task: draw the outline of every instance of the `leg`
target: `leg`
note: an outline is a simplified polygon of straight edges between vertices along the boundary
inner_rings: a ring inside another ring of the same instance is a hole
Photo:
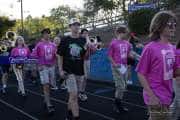
[[[16,76],[18,82],[18,86],[19,90],[17,91],[21,90],[19,91],[23,94],[25,94],[24,86],[22,76],[22,70],[16,68],[16,65],[13,65],[13,70]]]
[[[150,115],[149,120],[171,120],[169,119],[170,115],[169,112],[169,108],[167,106],[161,105],[163,106],[148,106],[149,113]]]
[[[67,86],[69,94],[68,107],[68,111],[72,111],[72,114],[74,118],[78,120],[79,118],[79,112],[78,97],[78,92],[77,83],[75,75],[71,75],[73,74],[69,75],[68,74],[68,78],[66,82],[67,82]]]
[[[119,73],[116,69],[117,68],[114,68],[112,67],[113,78],[115,82],[115,104],[117,108],[117,112],[127,112],[128,110],[128,109],[123,107],[122,105],[122,101],[124,94],[125,89],[126,91],[126,85],[127,87],[126,81],[127,75],[125,74],[123,75]]]
[[[40,75],[41,83],[43,86],[44,100],[45,103],[49,114],[53,113],[55,111],[54,108],[51,103],[50,98],[50,68],[48,67],[43,66],[45,67],[41,68],[43,69],[39,71]]]
[[[51,106],[50,99],[50,87],[49,83],[50,85],[49,76],[49,71],[48,67],[44,67],[43,70],[39,71],[41,82],[41,83],[43,86],[44,100],[47,106]]]
[[[50,78],[51,84],[55,90],[59,89],[57,87],[56,81],[55,77],[56,79],[55,74],[55,67],[53,66],[54,67],[50,67]]]

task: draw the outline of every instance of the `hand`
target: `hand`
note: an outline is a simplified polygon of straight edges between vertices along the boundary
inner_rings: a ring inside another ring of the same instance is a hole
[[[65,76],[64,71],[63,70],[59,70],[60,74],[60,76],[64,78]]]
[[[160,105],[160,101],[158,97],[153,94],[154,95],[150,96],[149,101],[149,105]]]
[[[118,68],[121,66],[117,64],[113,64],[113,67]]]
[[[86,80],[88,78],[86,74],[85,73],[84,77]]]

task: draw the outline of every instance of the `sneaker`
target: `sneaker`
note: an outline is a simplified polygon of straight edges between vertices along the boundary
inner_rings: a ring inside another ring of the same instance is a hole
[[[47,106],[48,115],[49,114],[53,114],[55,111],[54,106]]]
[[[5,94],[7,93],[6,88],[2,88],[2,93]]]
[[[56,87],[51,87],[52,90],[58,90],[58,89],[57,85]]]
[[[124,107],[120,107],[119,110],[120,113],[126,113],[130,110],[128,108]]]
[[[84,93],[79,93],[79,99],[84,102],[85,100],[86,102],[88,98],[86,94]]]
[[[18,92],[19,95],[21,92],[21,90],[19,88],[17,92]]]
[[[67,111],[67,115],[65,119],[66,120],[73,120],[73,116],[71,111]]]
[[[68,88],[66,86],[62,85],[61,88],[62,90],[66,90]]]
[[[129,111],[128,108],[122,107],[123,106],[120,107],[114,106],[114,111],[119,114],[122,113],[127,113]]]
[[[26,97],[28,96],[24,93],[20,94],[24,97]]]
[[[127,83],[128,85],[132,85],[134,83],[130,80],[128,80]]]

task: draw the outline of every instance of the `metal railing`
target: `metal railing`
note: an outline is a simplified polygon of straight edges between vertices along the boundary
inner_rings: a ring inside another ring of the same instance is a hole
[[[105,19],[105,18],[97,20],[93,20],[85,24],[82,24],[82,28],[92,29],[99,28],[107,26],[113,26],[115,24],[124,24],[125,22],[125,21],[122,15],[118,15],[120,16],[111,17],[113,18]]]

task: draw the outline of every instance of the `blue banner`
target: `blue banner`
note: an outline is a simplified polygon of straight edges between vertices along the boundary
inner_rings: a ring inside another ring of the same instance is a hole
[[[107,49],[101,49],[103,50],[98,50],[96,53],[91,56],[90,61],[90,79],[104,81],[111,81],[112,83],[113,78],[112,74],[110,61],[108,60]]]
[[[34,58],[22,57],[14,57],[4,56],[0,56],[0,64],[35,64],[39,61],[38,60]]]

